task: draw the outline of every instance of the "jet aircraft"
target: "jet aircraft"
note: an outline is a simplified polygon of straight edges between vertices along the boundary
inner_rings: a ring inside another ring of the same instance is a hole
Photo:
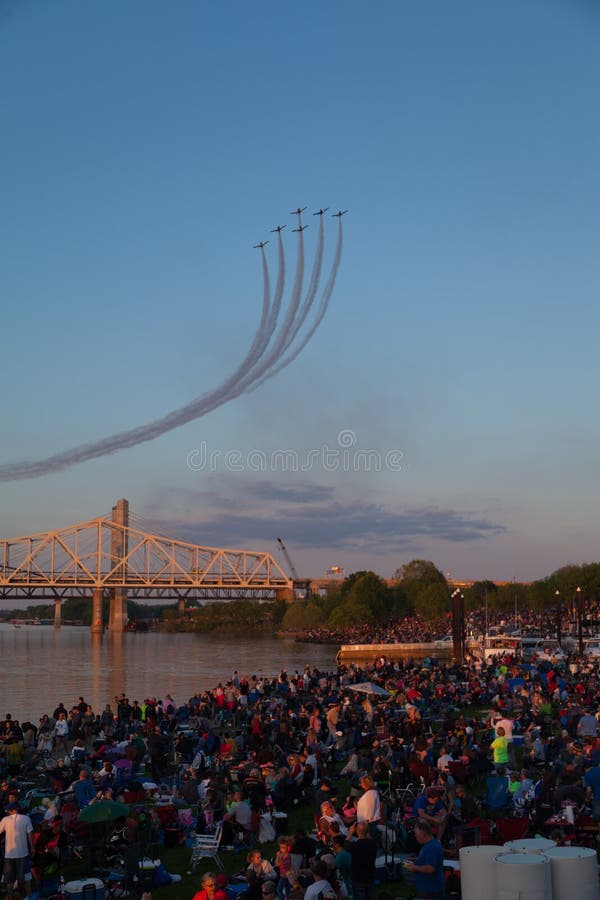
[[[307,225],[301,225],[297,228],[292,230],[294,231],[292,232],[302,232],[308,227],[310,227]]]
[[[341,211],[341,210],[334,214],[332,214],[332,217],[336,217],[340,218],[349,211],[347,210]]]
[[[260,242],[256,245],[254,245],[254,249],[260,249],[262,250],[269,241],[270,240]]]
[[[328,211],[329,207],[325,207],[327,208],[322,208],[318,211],[312,214],[315,216],[320,216],[324,215],[324,213]]]
[[[285,223],[284,225],[278,225],[276,228],[272,229],[271,228],[271,233],[278,233],[278,234],[286,227]]]

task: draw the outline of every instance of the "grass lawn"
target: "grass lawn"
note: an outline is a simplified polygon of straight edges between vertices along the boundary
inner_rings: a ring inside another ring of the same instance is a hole
[[[218,871],[210,860],[202,861],[192,875],[187,875],[192,851],[188,847],[168,848],[161,847],[158,857],[171,874],[178,874],[182,876],[182,881],[159,888],[153,888],[152,893],[154,900],[190,900],[200,888],[201,878],[204,872],[212,870]],[[289,811],[287,832],[292,835],[296,829],[303,828],[309,833],[314,829],[313,807],[311,803],[306,803]],[[243,873],[247,864],[246,859],[247,851],[234,852],[221,849],[220,856],[224,864],[226,873],[230,876]],[[411,896],[410,888],[399,882],[386,881],[376,888],[376,897],[381,892],[385,892],[395,897]],[[64,867],[65,882],[85,877],[88,864],[82,860],[75,860]],[[273,861],[279,845],[276,840],[270,843],[256,845],[264,857]],[[348,786],[341,781],[339,793],[348,792]]]

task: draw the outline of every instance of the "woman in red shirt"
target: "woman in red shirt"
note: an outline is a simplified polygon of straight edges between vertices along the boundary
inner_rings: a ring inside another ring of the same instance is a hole
[[[193,900],[228,900],[228,896],[225,890],[217,884],[217,879],[214,873],[210,872],[206,872],[202,877],[201,884],[201,889],[194,895]]]

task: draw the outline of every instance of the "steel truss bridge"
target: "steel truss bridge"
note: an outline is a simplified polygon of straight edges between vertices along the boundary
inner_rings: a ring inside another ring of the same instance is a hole
[[[0,600],[54,601],[55,605],[55,624],[60,623],[60,604],[64,599],[90,597],[95,603],[92,628],[103,624],[97,622],[97,609],[106,593],[111,597],[111,630],[122,630],[126,622],[126,599],[146,599],[177,600],[182,611],[186,600],[227,600],[252,597],[263,599],[283,598],[293,600],[293,583],[272,556],[266,552],[201,546],[145,532],[129,524],[129,508],[126,500],[119,500],[113,509],[111,518],[107,516],[48,532],[0,541]]]

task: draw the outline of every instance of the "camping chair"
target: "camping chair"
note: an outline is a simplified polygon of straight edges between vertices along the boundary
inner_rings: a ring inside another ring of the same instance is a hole
[[[500,776],[496,774],[491,774],[486,779],[486,805],[489,814],[500,813],[509,809],[512,805],[512,796],[510,793],[508,779],[506,776]]]
[[[509,841],[522,839],[526,837],[529,831],[529,821],[527,817],[514,818],[510,817],[496,819],[495,823],[496,831],[496,842],[503,845]]]
[[[204,859],[212,859],[221,871],[224,871],[224,866],[219,854],[219,846],[221,841],[222,831],[222,824],[219,824],[213,834],[197,834],[191,856],[188,874],[193,873],[199,862]]]

